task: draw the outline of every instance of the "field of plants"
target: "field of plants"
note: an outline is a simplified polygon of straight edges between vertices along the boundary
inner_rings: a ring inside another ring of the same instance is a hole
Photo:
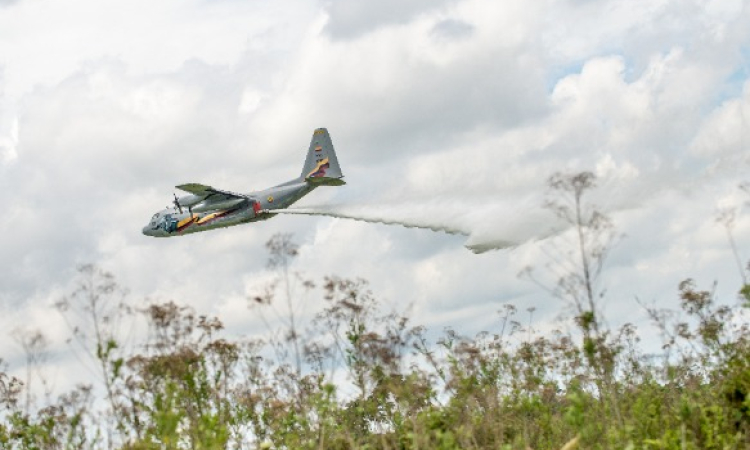
[[[399,312],[385,312],[365,280],[330,277],[310,281],[290,272],[298,248],[289,235],[277,235],[268,242],[269,262],[278,280],[248,302],[254,312],[268,318],[268,336],[260,341],[225,337],[221,318],[207,317],[186,306],[164,301],[136,309],[123,300],[123,290],[113,275],[93,265],[80,267],[75,289],[55,306],[70,325],[71,348],[96,367],[98,378],[80,380],[80,385],[59,397],[31,395],[44,390],[44,375],[39,372],[47,343],[42,332],[19,333],[14,337],[26,352],[26,377],[14,377],[0,369],[0,448],[5,449],[515,449],[750,449],[750,285],[738,286],[737,298],[717,299],[711,286],[698,286],[689,278],[674,288],[682,309],[673,312],[643,305],[662,339],[659,357],[645,353],[638,328],[630,324],[609,330],[599,307],[598,279],[606,275],[606,256],[617,235],[612,220],[586,202],[586,194],[596,186],[593,174],[551,176],[547,207],[569,223],[577,238],[571,252],[560,255],[574,269],[564,272],[547,291],[571,312],[562,330],[523,338],[526,313],[508,305],[498,305],[497,329],[471,337],[447,330],[438,338]],[[300,292],[324,299],[324,306],[303,327],[294,309]],[[140,321],[145,331],[140,342],[124,344],[120,330],[127,321]],[[723,218],[731,241],[732,221]],[[521,275],[536,281],[534,270]]]

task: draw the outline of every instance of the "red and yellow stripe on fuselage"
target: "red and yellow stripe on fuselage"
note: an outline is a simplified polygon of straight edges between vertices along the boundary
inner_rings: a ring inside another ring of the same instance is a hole
[[[224,217],[238,210],[239,208],[229,210],[219,211],[207,215],[199,219],[196,223],[198,225],[205,225],[219,218]]]
[[[220,218],[225,217],[237,211],[242,208],[234,208],[227,210],[219,211],[208,214],[202,217],[200,215],[193,213],[190,217],[180,220],[177,225],[177,233],[182,232],[192,225],[197,225],[199,226],[206,225]]]
[[[181,220],[177,223],[177,232],[181,232],[192,224],[198,221],[200,217],[196,214],[192,214],[191,216]]]

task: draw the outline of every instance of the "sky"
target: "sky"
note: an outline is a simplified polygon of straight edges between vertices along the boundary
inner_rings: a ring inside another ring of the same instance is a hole
[[[721,211],[734,211],[732,230],[743,265],[750,257],[750,195],[738,187],[750,177],[750,0],[540,0],[391,0],[376,2],[345,0],[160,0],[0,0],[0,190],[3,194],[0,241],[0,358],[20,371],[23,351],[11,335],[15,329],[42,329],[51,343],[51,366],[62,380],[74,376],[76,364],[65,354],[69,329],[52,305],[74,289],[77,265],[92,263],[113,273],[132,301],[173,300],[224,320],[230,334],[248,337],[265,331],[256,311],[248,309],[248,298],[261,291],[270,278],[264,244],[276,233],[291,233],[301,249],[291,268],[317,281],[328,275],[367,279],[376,298],[438,332],[449,326],[467,335],[498,326],[501,307],[533,308],[536,332],[550,330],[565,305],[518,273],[531,266],[548,284],[555,281],[548,254],[571,243],[570,234],[543,205],[547,179],[555,172],[593,171],[599,183],[589,200],[611,217],[620,235],[601,276],[602,309],[613,326],[627,321],[645,325],[645,313],[635,300],[676,308],[678,282],[690,276],[704,289],[717,281],[717,296],[732,303],[742,280],[724,228],[715,219]],[[280,216],[268,221],[172,239],[147,238],[140,231],[153,213],[170,203],[175,185],[196,182],[242,193],[265,188],[298,176],[314,128],[329,129],[348,185],[318,189],[297,204],[299,208],[460,232],[456,234],[319,216]]]

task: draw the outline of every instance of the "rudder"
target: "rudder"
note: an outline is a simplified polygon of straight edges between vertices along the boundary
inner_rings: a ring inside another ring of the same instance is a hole
[[[340,168],[329,133],[326,128],[319,128],[314,131],[304,166],[300,177],[308,182],[320,185],[341,185],[346,183],[342,180],[343,176]]]

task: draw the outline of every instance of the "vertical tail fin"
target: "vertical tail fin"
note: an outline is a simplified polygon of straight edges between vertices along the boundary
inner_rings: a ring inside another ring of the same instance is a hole
[[[344,185],[343,176],[334,149],[329,133],[326,128],[319,128],[314,131],[301,176],[305,180],[310,183],[322,185]]]

